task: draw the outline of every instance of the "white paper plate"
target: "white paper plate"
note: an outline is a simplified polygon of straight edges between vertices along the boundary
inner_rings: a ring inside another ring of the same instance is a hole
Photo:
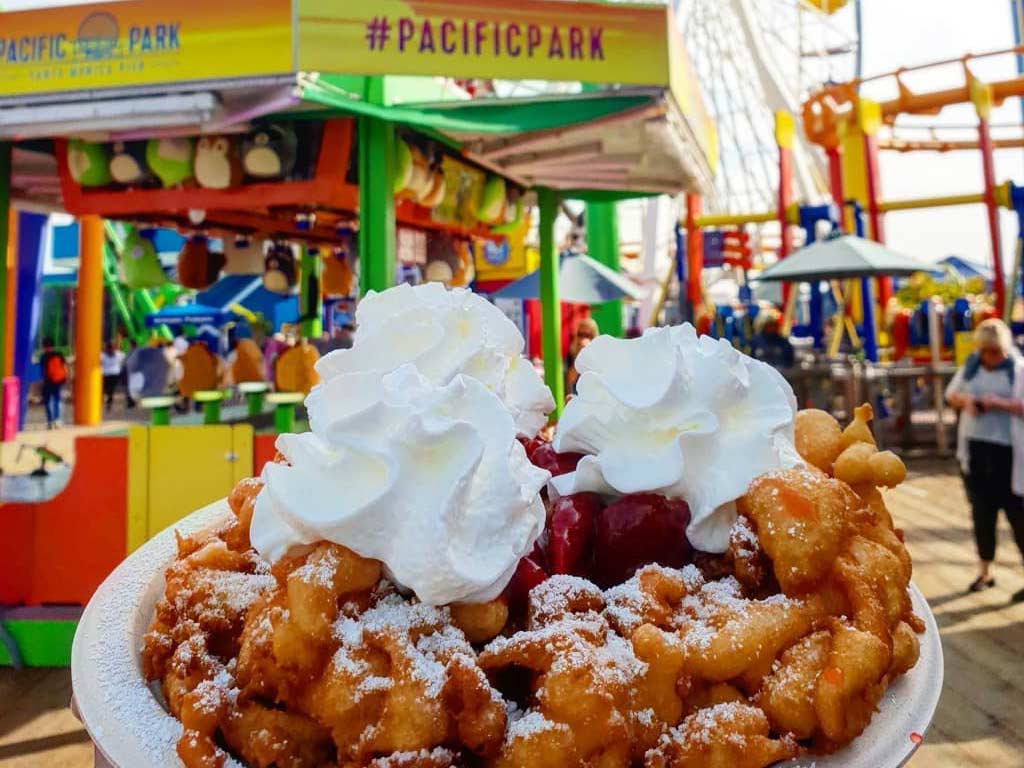
[[[224,521],[231,513],[223,499],[202,509],[158,535],[129,556],[99,587],[85,610],[76,633],[72,651],[72,679],[75,702],[80,717],[100,753],[114,768],[182,768],[174,748],[182,726],[165,711],[146,685],[141,668],[141,643],[164,587],[163,571],[176,552],[174,528],[187,535]],[[787,763],[783,768],[898,768],[908,760],[918,746],[911,734],[924,734],[933,716],[941,692],[943,675],[943,656],[937,624],[920,591],[911,584],[914,609],[926,622],[926,632],[921,637],[921,656],[917,665],[888,689],[869,727],[851,746],[831,756],[804,758]]]

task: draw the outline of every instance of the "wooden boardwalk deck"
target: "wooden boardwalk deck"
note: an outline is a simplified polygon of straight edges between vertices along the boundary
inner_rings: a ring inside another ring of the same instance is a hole
[[[935,720],[918,755],[910,762],[910,768],[1024,768],[1024,605],[1009,605],[1009,595],[1024,585],[1024,573],[1005,524],[1001,524],[999,558],[995,572],[999,587],[980,595],[966,596],[962,591],[973,577],[974,554],[968,510],[959,478],[950,462],[918,465],[904,485],[887,496],[897,522],[905,528],[915,565],[915,580],[930,601],[941,628],[946,656],[946,685]],[[0,766],[7,768],[84,768],[92,766],[92,753],[85,732],[66,707],[70,694],[70,676],[66,670],[32,670],[18,673],[0,669]]]

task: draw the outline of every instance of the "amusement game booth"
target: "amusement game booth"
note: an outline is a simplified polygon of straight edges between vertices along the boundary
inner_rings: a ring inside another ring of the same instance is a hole
[[[617,269],[614,202],[624,197],[710,190],[715,138],[670,8],[538,1],[505,4],[383,1],[366,10],[314,0],[260,0],[247,6],[242,24],[224,7],[188,0],[173,4],[139,1],[0,14],[0,208],[52,206],[79,217],[81,235],[75,349],[74,421],[92,425],[100,420],[99,358],[107,219],[124,223],[135,247],[120,249],[120,274],[154,274],[142,229],[169,226],[187,237],[177,263],[177,281],[191,289],[208,289],[222,275],[257,274],[264,289],[298,296],[302,332],[313,339],[321,334],[324,295],[350,298],[413,277],[462,285],[495,278],[508,281],[530,270],[524,244],[530,226],[538,229],[544,374],[560,405],[563,391],[558,264],[554,227],[561,197],[587,200],[595,257]],[[188,512],[224,495],[239,478],[256,473],[273,452],[273,435],[255,435],[249,423],[132,428],[126,436],[80,437],[70,484],[49,502],[0,506],[0,598],[10,663],[65,664],[78,608],[125,554]],[[503,98],[500,78],[586,83],[578,92]],[[31,314],[32,292],[1,269],[3,315]],[[0,214],[0,249],[29,260],[8,223],[20,220]],[[23,338],[2,339],[5,365]]]

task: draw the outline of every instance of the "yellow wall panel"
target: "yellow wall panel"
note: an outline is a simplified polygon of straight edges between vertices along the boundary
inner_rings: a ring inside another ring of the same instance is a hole
[[[148,500],[149,506],[147,537],[151,537],[193,511],[227,495],[234,484],[236,457],[233,444],[233,427],[224,425],[211,426],[175,426],[150,428]],[[251,470],[251,448],[247,459]]]
[[[233,430],[233,446],[234,460],[232,464],[232,486],[241,480],[253,475],[254,438],[253,428],[249,425],[234,425]],[[229,489],[224,495],[231,491]]]
[[[128,447],[127,512],[127,529],[126,533],[127,553],[131,553],[148,539],[148,482],[150,470],[149,461],[149,428],[144,426],[130,426],[129,430]]]

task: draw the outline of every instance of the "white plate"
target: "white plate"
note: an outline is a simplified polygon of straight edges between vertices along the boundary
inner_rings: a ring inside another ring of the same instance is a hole
[[[100,753],[114,768],[182,768],[174,748],[182,727],[163,708],[146,685],[141,668],[141,643],[164,587],[163,570],[176,553],[175,528],[187,535],[224,521],[231,513],[223,499],[202,509],[153,538],[129,556],[99,587],[83,614],[74,639],[72,654],[72,679],[75,702],[80,717]],[[779,768],[899,768],[910,758],[917,746],[912,734],[924,734],[933,716],[942,689],[943,657],[938,627],[921,593],[911,584],[914,609],[926,622],[918,665],[888,689],[869,727],[852,745],[828,757],[810,757],[792,761]]]

